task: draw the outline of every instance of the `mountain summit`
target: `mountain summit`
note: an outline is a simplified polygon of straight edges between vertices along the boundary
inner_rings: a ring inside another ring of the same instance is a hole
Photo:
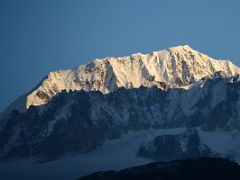
[[[238,67],[229,61],[223,60],[216,60],[191,48],[187,45],[164,49],[160,51],[154,51],[148,54],[144,54],[138,53],[123,57],[108,57],[101,59],[95,59],[90,64],[82,65],[74,69],[66,70],[59,70],[49,73],[34,89],[20,97],[10,105],[6,109],[1,115],[1,118],[5,116],[14,109],[16,109],[22,112],[26,111],[31,105],[36,106],[42,105],[48,103],[55,95],[64,90],[69,91],[83,90],[88,91],[99,91],[105,94],[116,90],[121,87],[128,89],[137,88],[141,86],[148,87],[156,86],[161,89],[176,88],[188,88],[188,86],[204,77],[212,75],[217,72],[221,71],[227,77],[233,76],[240,73],[240,71]]]
[[[69,70],[59,70],[54,72],[50,72],[46,78],[31,92],[27,96],[25,106],[28,109],[31,105],[35,106],[45,104],[54,96],[63,90],[72,91],[78,90],[93,91],[100,91],[105,94],[113,91],[121,87],[129,89],[132,88],[137,88],[141,86],[149,87],[156,86],[164,89],[168,87],[183,87],[199,80],[204,77],[212,74],[218,71],[222,71],[228,76],[232,76],[240,72],[239,68],[230,62],[228,61],[218,61],[190,48],[188,45],[184,45],[153,52],[145,55],[140,53],[129,55],[131,56],[119,57],[109,57],[101,59],[96,59],[92,62],[86,65],[81,65],[77,68]]]

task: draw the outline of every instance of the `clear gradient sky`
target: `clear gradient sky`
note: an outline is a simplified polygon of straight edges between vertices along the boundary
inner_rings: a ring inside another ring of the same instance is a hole
[[[0,112],[10,103],[19,96],[33,88],[49,71],[72,68],[88,62],[93,59],[109,56],[123,56],[138,52],[147,53],[153,51],[173,46],[187,44],[196,49],[215,58],[224,59],[229,59],[240,66],[240,0],[234,0],[126,0],[17,0],[0,0]]]

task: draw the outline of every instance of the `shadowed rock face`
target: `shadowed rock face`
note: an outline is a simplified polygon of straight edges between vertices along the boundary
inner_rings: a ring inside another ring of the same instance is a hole
[[[155,137],[151,140],[140,146],[137,153],[138,156],[143,157],[149,159],[160,161],[165,161],[176,160],[193,158],[206,157],[210,157],[214,155],[214,154],[209,147],[202,143],[200,139],[196,130],[188,130],[188,132],[176,135],[164,135]]]
[[[73,91],[75,92],[61,92],[56,96],[46,105],[30,108],[24,113],[13,111],[0,127],[0,156],[2,160],[17,158],[36,157],[41,161],[50,161],[58,158],[65,154],[72,153],[82,153],[91,151],[111,139],[120,138],[122,134],[126,134],[129,130],[134,131],[152,128],[162,128],[160,129],[189,127],[189,129],[198,127],[205,131],[239,132],[240,128],[239,115],[240,114],[239,101],[240,83],[237,77],[226,78],[220,77],[213,78],[206,78],[198,82],[187,90],[177,88],[166,91],[156,87],[148,88],[141,87],[136,89],[120,89],[114,92],[107,94],[103,94],[99,92]],[[179,137],[173,136],[164,136],[170,140],[168,144],[164,144],[163,137],[159,137],[154,140],[154,146],[160,149],[148,154],[146,151],[143,156],[163,160],[159,152],[166,152],[167,160],[177,158],[176,153],[179,149],[181,139],[186,139],[186,146],[187,152],[182,151],[181,155],[185,158],[196,157],[204,155],[211,155],[210,150],[200,142],[197,134],[191,133]],[[169,151],[176,155],[171,158],[168,152]],[[204,151],[198,151],[199,147],[203,147]]]
[[[240,167],[236,164],[230,161],[224,159],[210,158],[200,158],[202,159],[192,160],[172,161],[163,163],[159,162],[152,163],[145,165],[126,169],[119,171],[106,171],[94,173],[90,175],[79,178],[78,180],[130,180],[134,179],[141,180],[191,180],[216,179],[220,180],[221,179],[225,179],[238,180],[240,177]]]

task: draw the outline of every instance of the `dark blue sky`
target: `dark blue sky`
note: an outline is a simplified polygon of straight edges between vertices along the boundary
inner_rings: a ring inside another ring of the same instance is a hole
[[[158,50],[172,46],[187,44],[198,50],[215,58],[228,59],[232,60],[236,64],[240,65],[240,25],[239,21],[240,17],[240,1],[234,0],[200,0],[198,1],[190,0],[78,0],[64,1],[60,0],[0,0],[0,92],[1,96],[0,107],[0,112],[18,96],[28,91],[32,88],[50,71],[58,69],[65,69],[74,67],[87,62],[95,58],[99,58],[107,56],[123,56],[138,52],[146,53],[154,50]]]

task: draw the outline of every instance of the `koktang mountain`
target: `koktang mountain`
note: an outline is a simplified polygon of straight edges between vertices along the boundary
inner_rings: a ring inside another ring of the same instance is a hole
[[[49,73],[34,89],[22,96],[10,105],[4,112],[8,112],[15,108],[21,111],[28,109],[31,105],[36,106],[48,103],[55,95],[64,90],[69,91],[76,91],[80,90],[89,91],[99,91],[105,94],[112,92],[122,87],[127,89],[138,88],[141,86],[148,87],[156,86],[161,89],[174,88],[180,87],[185,88],[201,79],[214,73],[220,71],[224,72],[228,77],[233,76],[240,73],[239,68],[229,61],[223,60],[216,60],[191,48],[187,45],[184,46],[179,46],[157,51],[147,54],[143,54],[139,53],[124,57],[109,57],[101,59],[96,59],[86,65],[81,65],[75,69],[54,71]]]
[[[49,162],[55,160],[58,168],[66,155],[76,157],[78,165],[83,168],[76,177],[100,170],[119,169],[154,161],[167,161],[205,157],[222,157],[240,163],[240,87],[239,68],[229,61],[216,60],[192,49],[188,46],[178,46],[144,55],[140,53],[125,57],[97,59],[90,63],[71,70],[52,72],[45,78],[32,90],[21,97],[8,107],[2,115],[0,131],[0,158],[2,162],[29,159],[34,162]],[[88,163],[92,165],[83,166]],[[76,166],[76,162],[71,165]]]

